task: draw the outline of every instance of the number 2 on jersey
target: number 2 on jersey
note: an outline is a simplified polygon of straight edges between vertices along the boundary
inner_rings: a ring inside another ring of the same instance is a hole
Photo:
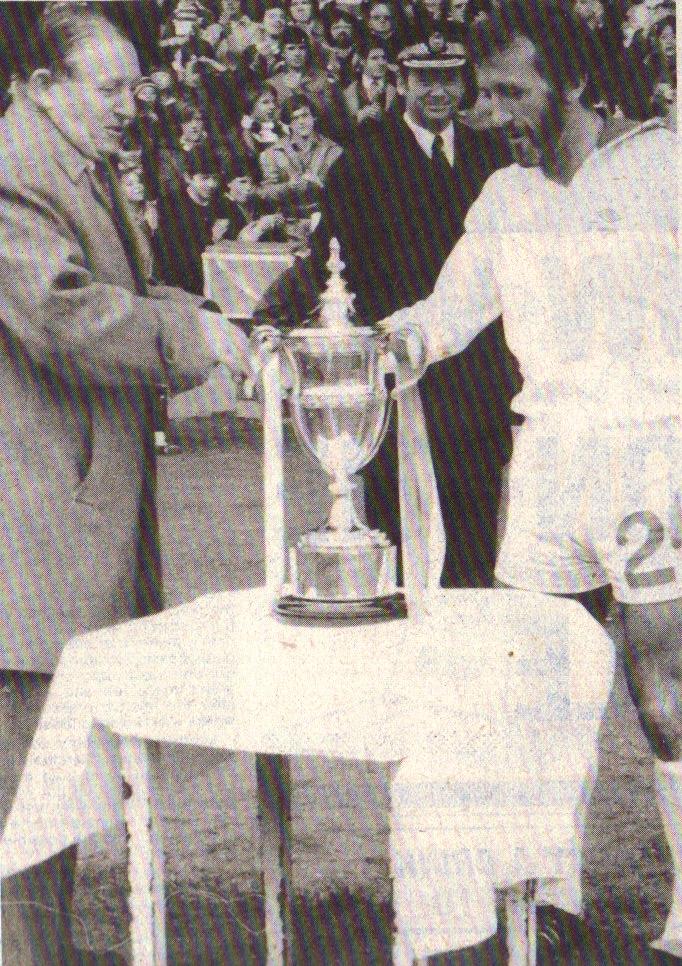
[[[666,538],[665,526],[655,513],[648,511],[638,511],[630,514],[622,520],[617,530],[616,537],[619,546],[627,546],[633,531],[640,527],[644,528],[647,534],[644,540],[626,561],[624,571],[628,586],[633,589],[640,589],[661,586],[676,580],[676,572],[674,567],[666,567],[643,571],[639,568],[662,546]],[[673,540],[673,546],[678,547],[678,541]]]

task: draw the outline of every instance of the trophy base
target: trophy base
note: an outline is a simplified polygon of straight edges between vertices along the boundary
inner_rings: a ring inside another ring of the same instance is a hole
[[[388,597],[396,591],[396,551],[383,533],[365,528],[349,531],[320,530],[304,535],[290,552],[290,592],[301,599],[340,602],[371,601]]]
[[[347,626],[369,624],[390,621],[407,617],[406,601],[402,590],[390,594],[368,599],[346,600],[335,600],[313,599],[288,594],[283,596],[275,604],[273,610],[276,617],[284,622],[304,626]]]

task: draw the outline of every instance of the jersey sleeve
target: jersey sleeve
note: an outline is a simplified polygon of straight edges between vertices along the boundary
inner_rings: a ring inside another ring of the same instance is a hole
[[[381,326],[387,330],[398,329],[407,324],[419,326],[423,333],[429,362],[435,362],[460,352],[490,323],[501,314],[501,300],[493,268],[493,249],[494,237],[489,230],[491,191],[486,191],[487,185],[479,198],[472,206],[465,221],[465,231],[446,261],[437,280],[433,293],[425,299],[388,317]]]

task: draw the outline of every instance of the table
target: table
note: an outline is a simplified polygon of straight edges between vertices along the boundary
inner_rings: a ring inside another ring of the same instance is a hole
[[[401,966],[435,952],[483,941],[496,930],[494,887],[511,887],[512,963],[533,962],[533,903],[549,902],[578,913],[582,818],[597,760],[597,731],[613,676],[613,649],[609,638],[577,603],[513,591],[443,591],[432,596],[422,622],[403,621],[363,628],[291,628],[268,618],[268,594],[262,590],[205,596],[192,604],[77,639],[67,646],[57,669],[0,848],[2,874],[9,874],[125,817],[130,833],[131,930],[135,966],[161,966],[165,962],[163,860],[149,779],[149,750],[154,742],[167,741],[255,752],[259,757],[265,891],[270,963],[286,962],[286,894],[288,865],[288,792],[272,797],[272,768],[287,776],[283,756],[307,755],[395,762],[391,802],[391,857],[396,923],[395,962]],[[121,772],[129,795],[122,803]]]

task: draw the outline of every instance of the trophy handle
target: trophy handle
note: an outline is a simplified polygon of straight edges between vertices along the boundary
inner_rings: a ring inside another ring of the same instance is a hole
[[[301,388],[301,378],[299,368],[295,356],[284,338],[280,346],[283,361],[290,373],[288,398],[293,427],[300,444],[313,458],[317,459],[315,447],[306,430],[306,423],[300,410]]]
[[[398,330],[390,334],[393,342],[399,341],[404,343],[405,353],[398,355],[390,349],[385,355],[393,356],[396,384],[391,394],[394,399],[398,394],[419,382],[428,367],[428,361],[424,336],[420,327],[411,323],[407,323]]]
[[[300,393],[300,375],[296,359],[284,336],[280,343],[280,353],[283,355],[291,377],[289,388],[293,395]]]

